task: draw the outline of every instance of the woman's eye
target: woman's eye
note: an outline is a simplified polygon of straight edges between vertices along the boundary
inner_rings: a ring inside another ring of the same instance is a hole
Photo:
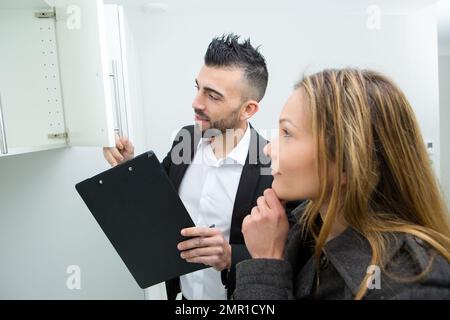
[[[281,129],[282,133],[284,137],[290,137],[290,135],[289,131],[285,129]]]
[[[198,91],[199,90],[199,86],[197,85],[195,85],[196,90]]]

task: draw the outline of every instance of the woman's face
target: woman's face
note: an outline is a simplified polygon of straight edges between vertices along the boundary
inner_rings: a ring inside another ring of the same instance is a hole
[[[311,118],[307,110],[306,105],[305,94],[302,89],[297,89],[290,96],[281,113],[279,123],[279,136],[266,146],[265,151],[272,159],[272,172],[274,179],[272,184],[272,188],[280,199],[288,201],[303,199],[314,199],[318,197],[319,181],[316,160],[316,147],[312,130]]]

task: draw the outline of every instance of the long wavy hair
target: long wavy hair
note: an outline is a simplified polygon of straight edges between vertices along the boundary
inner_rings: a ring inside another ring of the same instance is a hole
[[[338,214],[352,227],[369,241],[372,252],[371,264],[384,267],[390,236],[400,233],[410,234],[423,240],[450,262],[450,231],[449,214],[431,165],[413,110],[403,92],[388,78],[374,71],[347,68],[338,70],[326,70],[303,78],[295,87],[305,92],[317,149],[317,165],[320,184],[318,198],[308,202],[300,222],[306,232],[312,234],[315,240],[314,256],[318,263],[332,226]],[[362,299],[367,291],[368,274],[362,281],[355,299]],[[326,215],[319,229],[316,222],[324,203],[328,203]],[[432,262],[431,258],[429,267],[411,281],[417,280],[425,275]]]

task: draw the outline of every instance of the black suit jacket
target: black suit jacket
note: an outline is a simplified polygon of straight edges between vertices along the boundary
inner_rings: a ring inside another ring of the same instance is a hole
[[[235,286],[235,266],[239,262],[250,258],[250,254],[246,248],[243,235],[241,231],[242,222],[244,218],[256,204],[257,198],[262,195],[264,190],[271,187],[273,178],[270,174],[270,159],[263,153],[263,149],[268,141],[261,137],[250,124],[251,136],[250,145],[245,164],[242,171],[233,208],[229,240],[232,250],[232,265],[230,269],[222,271],[222,281],[227,290],[227,296],[230,297],[234,290]],[[171,149],[164,159],[162,163],[177,192],[189,165],[193,160],[198,143],[201,137],[200,131],[192,125],[182,128],[175,138]],[[167,296],[169,300],[175,299],[180,290],[179,281],[179,277],[166,282]],[[265,174],[261,175],[261,170],[265,170]]]

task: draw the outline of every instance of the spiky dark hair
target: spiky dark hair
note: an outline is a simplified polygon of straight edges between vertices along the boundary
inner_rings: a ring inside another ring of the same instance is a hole
[[[252,92],[249,93],[249,98],[253,99],[259,102],[264,96],[267,87],[268,79],[268,73],[265,59],[259,51],[259,47],[255,48],[252,46],[249,39],[239,42],[240,36],[230,33],[214,38],[209,45],[204,58],[205,65],[212,67],[235,67],[242,68]]]

